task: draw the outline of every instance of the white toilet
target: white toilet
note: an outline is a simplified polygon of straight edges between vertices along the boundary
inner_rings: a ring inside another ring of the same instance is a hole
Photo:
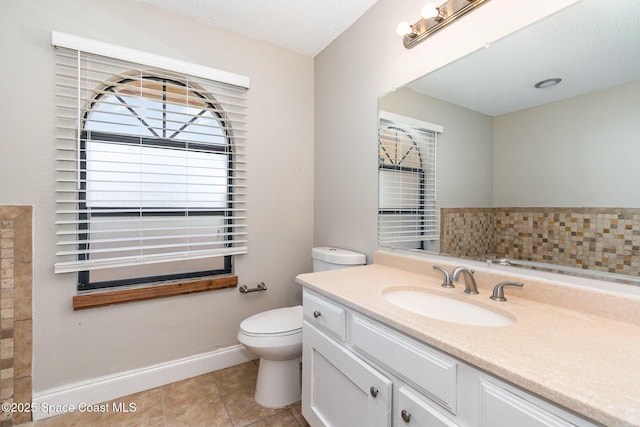
[[[298,306],[282,308],[265,311],[249,317],[241,322],[237,338],[246,348],[260,357],[260,362],[256,386],[255,399],[258,404],[270,408],[280,408],[299,401],[301,397],[300,359],[302,354],[302,333],[303,313],[302,306]],[[312,249],[313,271],[325,271],[362,265],[366,263],[365,255],[341,249],[325,247],[321,247]]]

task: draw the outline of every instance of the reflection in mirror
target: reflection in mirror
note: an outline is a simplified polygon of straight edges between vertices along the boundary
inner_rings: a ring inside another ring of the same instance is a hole
[[[436,143],[438,133],[442,133],[442,127],[395,114],[381,111],[379,121],[379,208],[378,212],[379,222],[379,243],[407,249],[419,249],[435,252],[439,251],[439,211],[436,199]]]
[[[575,273],[597,271],[639,284],[640,262],[640,119],[640,2],[629,0],[618,1],[614,10],[606,0],[584,0],[396,90],[380,99],[379,110],[443,126],[447,131],[438,136],[436,172],[437,200],[440,215],[439,252],[458,257],[480,259],[510,259],[529,267],[549,266]],[[562,81],[555,86],[536,88],[536,82],[558,77]],[[379,238],[381,246],[404,247]],[[432,244],[415,248],[432,251],[439,246]],[[389,197],[381,194],[381,202]]]

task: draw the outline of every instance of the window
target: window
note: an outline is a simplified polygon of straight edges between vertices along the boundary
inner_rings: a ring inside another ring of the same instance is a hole
[[[57,221],[58,247],[56,272],[78,272],[78,288],[82,290],[232,273],[232,256],[246,252],[245,197],[244,96],[245,88],[151,66],[58,47],[58,141],[57,146],[58,200]]]
[[[439,243],[439,211],[436,195],[436,141],[437,131],[442,131],[441,127],[382,111],[379,122],[379,245],[384,246],[437,251]]]

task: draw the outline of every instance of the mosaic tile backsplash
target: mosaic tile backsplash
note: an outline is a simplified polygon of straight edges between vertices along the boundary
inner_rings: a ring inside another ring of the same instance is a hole
[[[441,213],[441,253],[468,258],[508,258],[547,263],[635,276],[640,275],[640,209],[604,208],[442,208]]]
[[[0,206],[0,403],[30,403],[32,396],[32,243],[32,208],[19,206]],[[31,414],[27,412],[14,412],[1,410],[0,415],[0,427],[7,427],[31,421]]]

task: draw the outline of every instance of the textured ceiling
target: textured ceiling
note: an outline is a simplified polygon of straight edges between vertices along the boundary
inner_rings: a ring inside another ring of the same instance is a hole
[[[142,2],[193,18],[206,23],[238,32],[308,56],[315,56],[336,38],[374,4],[378,0],[207,0],[137,0]]]

